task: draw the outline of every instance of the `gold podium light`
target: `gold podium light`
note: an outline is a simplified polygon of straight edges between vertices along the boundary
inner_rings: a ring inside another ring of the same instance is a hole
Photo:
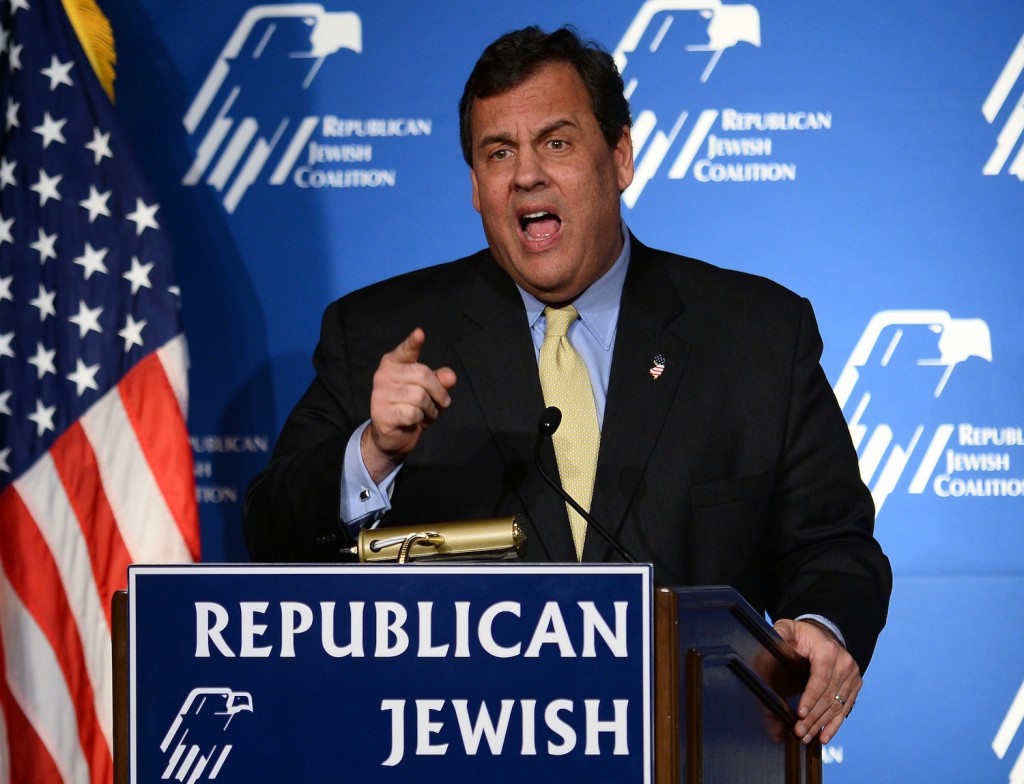
[[[518,516],[440,523],[425,525],[387,527],[360,531],[357,545],[352,550],[362,563],[457,560],[507,560],[521,557],[525,548],[526,536]]]

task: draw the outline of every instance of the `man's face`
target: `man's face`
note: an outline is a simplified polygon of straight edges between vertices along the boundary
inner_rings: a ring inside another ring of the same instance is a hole
[[[521,85],[499,95],[476,100],[471,110],[472,165],[471,174],[474,207],[480,212],[486,237],[497,262],[517,284],[544,302],[559,303],[573,299],[608,270],[622,249],[619,210],[620,193],[633,178],[633,157],[628,129],[624,127],[615,148],[609,148],[594,115],[584,83],[570,64],[554,63],[543,66]]]

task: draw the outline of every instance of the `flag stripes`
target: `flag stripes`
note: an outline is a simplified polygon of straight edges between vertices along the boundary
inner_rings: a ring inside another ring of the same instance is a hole
[[[191,453],[187,433],[187,356],[169,245],[157,200],[149,191],[119,133],[108,95],[99,83],[65,14],[63,2],[0,2],[0,784],[109,784],[113,776],[112,595],[126,586],[128,563],[182,563],[200,559],[200,545]],[[82,30],[109,34],[91,0],[75,0]]]

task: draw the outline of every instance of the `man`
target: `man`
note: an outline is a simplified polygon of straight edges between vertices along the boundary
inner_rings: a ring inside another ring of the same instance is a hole
[[[502,37],[485,51],[468,80],[460,106],[462,145],[489,248],[463,260],[411,273],[346,296],[327,309],[314,361],[317,377],[285,425],[267,471],[254,481],[247,496],[246,531],[250,554],[257,560],[338,560],[360,525],[408,524],[520,514],[525,518],[531,561],[620,560],[601,537],[571,528],[565,506],[533,468],[533,450],[551,379],[548,325],[567,318],[569,350],[585,365],[592,391],[582,401],[600,434],[596,473],[591,470],[582,501],[630,554],[654,564],[656,583],[673,585],[730,584],[776,621],[776,629],[811,663],[811,678],[799,704],[798,735],[828,743],[852,708],[887,610],[892,572],[873,535],[873,511],[841,413],[819,364],[821,342],[809,303],[771,282],[644,247],[621,223],[618,199],[633,177],[629,109],[612,58],[564,29],[548,35],[529,27]],[[558,450],[557,465],[564,482],[577,455]],[[556,456],[548,443],[544,458],[553,469]]]

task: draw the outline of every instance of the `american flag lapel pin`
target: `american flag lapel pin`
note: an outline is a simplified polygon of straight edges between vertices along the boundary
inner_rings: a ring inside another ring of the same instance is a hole
[[[651,368],[648,371],[652,379],[658,379],[665,370],[666,362],[666,357],[662,354],[658,354],[653,359]]]

